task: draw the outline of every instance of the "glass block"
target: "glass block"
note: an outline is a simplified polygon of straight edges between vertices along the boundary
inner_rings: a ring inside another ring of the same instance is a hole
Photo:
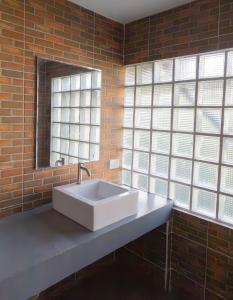
[[[226,110],[225,108],[224,119],[224,134],[231,135],[233,135],[233,109],[231,108],[227,108]]]
[[[199,78],[204,78],[223,77],[224,75],[225,53],[223,52],[219,52],[221,53],[217,53],[205,54],[200,56],[199,69]]]
[[[133,187],[141,190],[146,191],[148,190],[148,176],[142,174],[134,173],[133,174]]]
[[[101,72],[99,71],[95,71],[93,72],[92,73],[92,89],[94,89],[97,88],[95,89],[101,88]]]
[[[195,104],[195,91],[196,83],[194,82],[187,82],[185,83],[177,83],[175,84],[174,93],[174,105],[177,106],[194,106]]]
[[[80,115],[79,115],[81,112],[82,111],[77,108],[72,108],[70,111],[70,118],[69,122],[72,123],[79,123],[79,119]]]
[[[151,115],[151,109],[136,108],[135,111],[135,127],[138,128],[150,129]]]
[[[193,135],[187,134],[183,134],[175,133],[173,134],[172,153],[173,155],[178,156],[190,158],[192,158],[193,152]]]
[[[70,109],[68,108],[62,108],[61,111],[61,122],[68,123],[69,123],[70,117]]]
[[[60,92],[61,90],[61,78],[53,78],[52,81],[52,92]]]
[[[100,127],[98,126],[91,126],[91,130],[90,135],[91,133],[90,137],[90,141],[93,143],[100,143]]]
[[[69,125],[67,124],[61,124],[60,128],[61,126],[61,137],[64,138],[69,139]]]
[[[130,85],[134,85],[135,83],[135,66],[128,66],[130,67],[126,67],[125,74],[125,84],[126,86]]]
[[[216,210],[217,196],[215,193],[195,188],[193,188],[193,196],[192,207],[193,211],[195,211],[203,215],[205,215],[214,218],[216,217]]]
[[[136,172],[137,171],[144,173],[148,173],[149,163],[149,155],[148,153],[140,152],[135,151],[134,153],[133,162],[133,168]]]
[[[90,124],[90,109],[86,108],[81,108],[80,111],[80,124]]]
[[[124,126],[127,127],[133,127],[133,115],[134,111],[133,108],[125,108],[124,111]]]
[[[141,87],[136,87],[136,106],[151,106],[152,98],[152,86],[139,86]]]
[[[197,132],[206,133],[220,134],[221,122],[221,109],[214,108],[212,109],[202,108],[204,109],[197,109],[197,121],[196,130]]]
[[[168,84],[164,84],[162,85],[155,85],[154,88],[154,105],[157,106],[171,106],[172,98],[172,85]]]
[[[152,83],[152,63],[144,63],[146,64],[141,64],[136,66],[137,77],[137,84],[148,84]]]
[[[233,197],[228,196],[224,195],[220,195],[219,198],[219,219],[225,222],[233,224]]]
[[[170,157],[161,155],[153,154],[151,156],[151,168],[150,173],[153,175],[160,176],[158,177],[168,178],[169,159],[169,158]]]
[[[80,105],[81,107],[85,107],[90,106],[91,102],[91,91],[82,91],[80,94]]]
[[[70,77],[69,76],[61,78],[61,91],[69,91],[70,89]]]
[[[130,87],[129,88],[125,88],[125,92],[124,103],[125,106],[134,106],[134,88]]]
[[[69,107],[70,105],[70,92],[63,92],[61,95],[61,106],[64,107]]]
[[[89,73],[82,73],[81,76],[81,89],[91,89],[91,72],[87,72]]]
[[[61,93],[53,93],[52,96],[52,106],[55,107],[60,107],[61,105]]]
[[[227,76],[233,76],[233,51],[229,51],[231,52],[228,52],[227,67]]]
[[[220,189],[221,191],[226,193],[233,194],[233,168],[231,167],[222,166],[221,171],[221,185]]]
[[[229,164],[233,165],[233,138],[223,138],[223,145],[222,162],[225,164]]]
[[[70,141],[69,154],[72,156],[78,156],[79,143],[76,141]]]
[[[190,108],[175,108],[174,111],[173,116],[174,114],[173,125],[173,130],[177,131],[192,132],[194,128],[194,109]]]
[[[61,151],[60,149],[61,153],[66,154],[70,153],[69,152],[69,140],[67,140],[61,139],[61,143],[60,141],[61,145]]]
[[[202,160],[214,162],[218,162],[219,160],[220,140],[220,138],[218,137],[208,136],[196,135],[195,150],[195,158],[199,160]]]
[[[95,144],[90,144],[90,161],[95,161],[99,160],[99,156],[100,156],[99,150],[100,146]]]
[[[93,107],[100,107],[101,105],[101,91],[99,90],[94,90],[93,92],[92,90],[92,94],[91,105]]]
[[[169,154],[170,150],[170,133],[162,132],[153,132],[152,135],[152,152],[155,152],[165,154]]]
[[[173,200],[175,205],[186,209],[189,209],[190,201],[190,187],[188,186],[172,182],[170,184],[170,199],[172,199]]]
[[[127,170],[122,170],[122,184],[129,186],[131,186],[131,172]]]
[[[59,108],[53,108],[51,114],[52,112],[52,117],[51,115],[52,122],[60,122],[61,120],[61,109]]]
[[[71,89],[72,91],[79,90],[80,90],[80,75],[78,74],[76,75],[72,75],[71,78]]]
[[[218,166],[216,165],[205,163],[199,162],[195,162],[194,165],[194,174],[193,183],[194,185],[210,189],[215,190],[217,190],[218,170]]]
[[[150,190],[149,188],[150,193],[153,193],[162,197],[167,197],[168,183],[167,181],[162,179],[156,178],[151,177],[150,180]]]
[[[154,63],[154,82],[157,83],[166,82],[170,82],[172,81],[173,73],[173,60],[171,59],[167,60],[163,60],[157,61]]]
[[[229,79],[227,80],[226,81],[226,88],[225,103],[226,106],[233,106],[233,79]]]
[[[123,150],[122,157],[122,167],[127,169],[131,169],[132,161],[132,151],[130,150]]]
[[[192,161],[190,160],[181,159],[177,158],[172,158],[171,165],[171,178],[174,180],[186,183],[191,183],[192,167]]]
[[[79,130],[80,128],[79,139],[82,141],[87,141],[87,143],[90,139],[90,126],[82,125],[80,125],[80,126]]]
[[[79,161],[77,157],[73,157],[69,156],[69,158],[68,163],[71,164],[77,164]]]
[[[74,91],[76,92],[71,92],[71,96],[70,105],[72,107],[79,107],[80,103],[80,92]]]
[[[134,148],[138,150],[147,151],[149,152],[150,148],[150,132],[148,131],[135,130],[134,135]]]
[[[60,124],[56,123],[52,123],[52,136],[55,137],[60,137]]]
[[[50,152],[50,166],[55,166],[56,162],[56,161],[60,159],[60,154],[55,152]]]
[[[132,148],[133,134],[133,130],[125,129],[124,128],[123,135],[123,147],[130,148],[130,149]]]
[[[83,159],[89,160],[89,143],[87,143],[79,142],[79,154],[78,156]]]
[[[171,126],[171,109],[169,108],[155,108],[157,109],[153,109],[153,129],[166,130],[170,130]]]
[[[187,80],[191,80],[196,78],[196,56],[192,56],[194,57],[186,57],[176,58],[175,61],[175,79],[176,81]]]
[[[200,81],[198,87],[198,105],[201,106],[221,106],[223,101],[223,80],[217,80],[213,81]]]
[[[60,138],[52,138],[52,142],[51,145],[52,151],[59,152],[60,152],[60,140],[61,142]]]
[[[79,125],[70,125],[70,139],[77,140],[79,140]]]
[[[92,108],[91,111],[91,124],[94,125],[100,125],[100,108]]]

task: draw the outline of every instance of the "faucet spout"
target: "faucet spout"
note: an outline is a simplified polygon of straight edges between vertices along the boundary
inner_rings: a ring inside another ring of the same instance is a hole
[[[78,167],[77,178],[77,184],[81,184],[82,182],[82,171],[85,171],[90,178],[91,174],[91,173],[89,169],[85,167],[84,168],[84,163],[78,163]]]

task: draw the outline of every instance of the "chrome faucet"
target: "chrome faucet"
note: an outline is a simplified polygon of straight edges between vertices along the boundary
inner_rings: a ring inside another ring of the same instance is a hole
[[[83,170],[86,171],[87,174],[90,178],[91,174],[91,173],[89,169],[85,167],[84,168],[84,163],[78,163],[78,167],[77,178],[77,184],[81,184],[82,182],[82,172]]]

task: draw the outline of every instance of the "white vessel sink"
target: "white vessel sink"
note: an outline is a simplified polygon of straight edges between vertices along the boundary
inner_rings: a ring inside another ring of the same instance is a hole
[[[53,190],[53,208],[62,214],[82,225],[92,231],[97,230],[118,221],[129,216],[137,213],[137,209],[138,191],[102,180],[88,180],[90,181],[85,181],[80,185],[76,184],[72,184],[56,187]]]

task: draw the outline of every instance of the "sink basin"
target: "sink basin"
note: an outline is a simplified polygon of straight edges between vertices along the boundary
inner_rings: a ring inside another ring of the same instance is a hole
[[[89,180],[84,182],[80,185],[76,184],[72,184],[56,187],[53,190],[53,208],[62,214],[82,225],[92,231],[95,231],[129,216],[137,213],[137,207],[138,191],[102,180]]]

